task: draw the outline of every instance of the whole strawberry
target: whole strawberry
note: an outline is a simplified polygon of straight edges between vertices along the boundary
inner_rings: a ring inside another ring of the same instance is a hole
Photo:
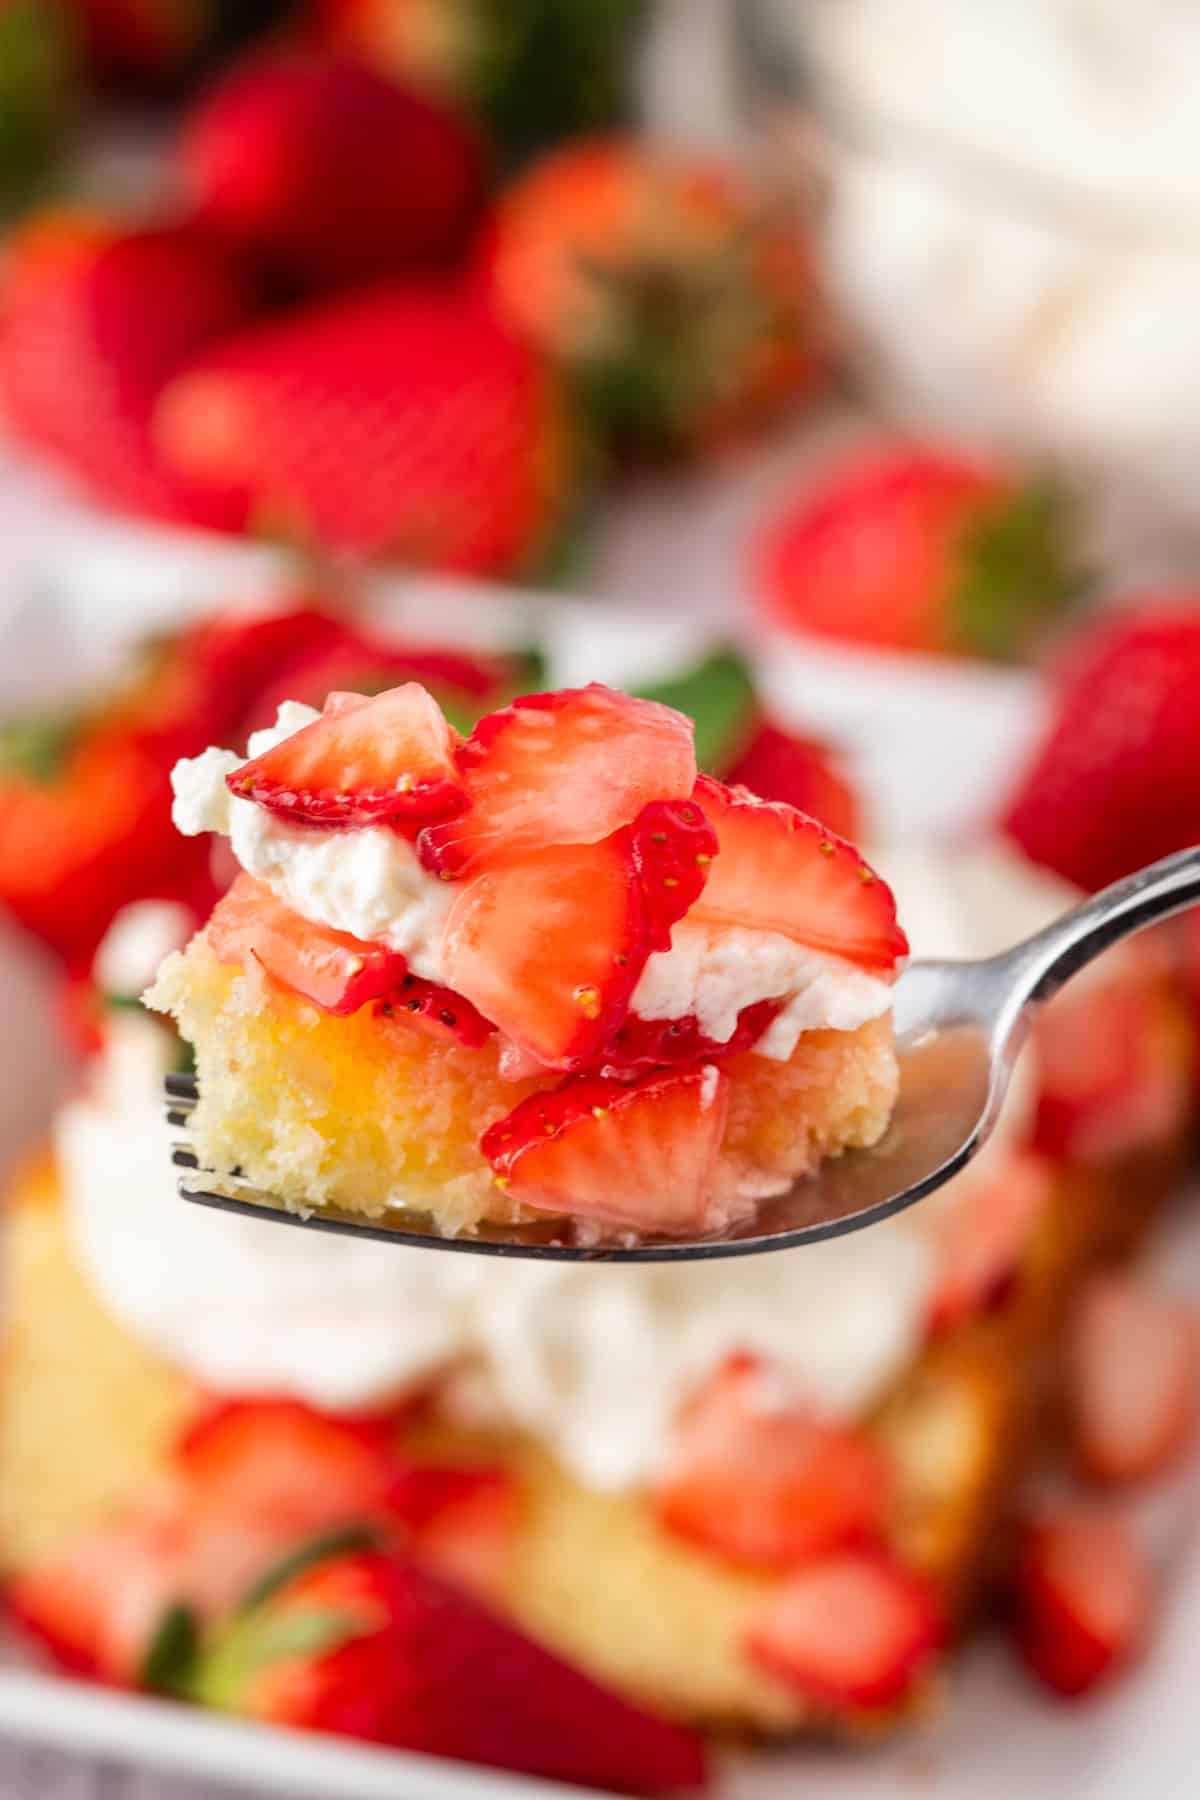
[[[1200,842],[1200,592],[1145,596],[1140,603],[1099,621],[1073,647],[1061,665],[1051,726],[1004,813],[1003,826],[1030,856],[1083,887],[1094,890],[1168,853]]]
[[[75,210],[36,214],[10,241],[0,300],[0,408],[11,430],[31,447],[57,457],[105,501],[118,507],[215,526],[237,523],[236,504],[220,482],[199,495],[164,468],[151,442],[148,427],[152,407],[164,380],[190,356],[249,317],[257,297],[240,265],[202,235],[184,226],[131,232],[104,218]]]
[[[694,1737],[627,1704],[404,1556],[364,1551],[332,1557],[269,1590],[202,1649],[197,1668],[184,1674],[183,1691],[207,1704],[277,1724],[315,1729],[537,1776],[644,1796],[702,1784],[704,1755]]]
[[[631,138],[611,137],[570,144],[533,167],[501,198],[484,258],[484,275],[503,315],[572,372],[588,422],[604,441],[651,456],[694,449],[728,437],[776,413],[812,382],[821,362],[820,311],[811,269],[793,221],[777,218],[731,172],[707,159],[658,149]]]
[[[638,36],[648,10],[646,0],[529,0],[310,0],[307,10],[314,35],[322,42],[351,52],[395,78],[456,99],[482,120],[510,163],[562,138],[621,124],[630,117]]]
[[[393,285],[365,295],[303,309],[229,340],[167,385],[156,416],[156,440],[177,476],[220,492],[228,482],[239,485],[254,526],[333,549],[449,570],[479,573],[509,571],[531,563],[556,526],[568,475],[565,436],[554,381],[539,356],[472,296]]]
[[[182,181],[201,217],[232,240],[267,259],[288,281],[312,288],[361,283],[412,269],[445,263],[461,250],[482,196],[482,149],[471,127],[445,104],[401,87],[359,62],[319,52],[273,50],[249,57],[220,77],[196,105],[184,127],[180,148]]]
[[[791,629],[880,649],[1018,660],[1029,655],[1052,620],[1079,594],[1084,583],[1073,554],[1061,495],[1045,484],[1026,482],[1009,467],[914,443],[871,449],[833,472],[767,522],[753,550],[753,570],[762,606],[772,619]]]

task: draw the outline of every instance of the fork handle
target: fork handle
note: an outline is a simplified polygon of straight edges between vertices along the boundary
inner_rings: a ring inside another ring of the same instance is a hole
[[[1022,993],[1025,1004],[1047,1001],[1076,973],[1110,947],[1138,931],[1200,902],[1200,846],[1173,854],[1114,883],[994,961],[1004,966],[1008,982]]]

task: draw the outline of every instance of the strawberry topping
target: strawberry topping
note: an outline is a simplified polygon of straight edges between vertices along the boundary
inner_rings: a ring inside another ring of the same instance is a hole
[[[1190,1309],[1135,1278],[1113,1274],[1095,1276],[1079,1298],[1071,1331],[1068,1396],[1077,1460],[1092,1478],[1117,1484],[1145,1479],[1170,1466],[1187,1446],[1200,1416],[1200,1328]]]
[[[406,973],[394,991],[377,1003],[377,1015],[387,1018],[397,1018],[422,1028],[436,1038],[451,1037],[468,1048],[480,1048],[497,1029],[462,995],[449,988]]]
[[[718,1043],[701,1032],[697,1018],[691,1014],[675,1020],[645,1019],[630,1013],[604,1051],[603,1066],[606,1071],[686,1065],[734,1054],[748,1049],[754,1045],[779,1013],[783,1001],[765,1000],[744,1008],[729,1039]]]
[[[232,794],[255,802],[290,820],[324,826],[390,823],[413,827],[448,818],[468,805],[468,795],[459,778],[455,762],[455,736],[433,697],[417,683],[408,683],[374,697],[334,694],[327,700],[324,715],[227,777]]]
[[[207,927],[207,938],[219,961],[247,964],[254,958],[276,981],[328,1012],[341,1015],[354,1013],[367,1002],[392,993],[404,981],[408,968],[404,957],[380,943],[367,941],[308,921],[276,899],[268,888],[243,872],[215,909]]]
[[[513,1198],[534,1209],[592,1219],[609,1226],[649,1233],[705,1229],[712,1204],[712,1176],[728,1110],[727,1079],[710,1065],[652,1075],[634,1085],[595,1076],[574,1077],[548,1093],[535,1093],[485,1133],[480,1145],[500,1184]]]
[[[1127,1524],[1116,1516],[1077,1507],[1046,1514],[1026,1527],[1017,1564],[1016,1638],[1027,1667],[1048,1687],[1065,1698],[1083,1695],[1112,1673],[1135,1651],[1146,1630],[1153,1604],[1149,1569]]]
[[[752,1660],[814,1702],[839,1708],[877,1709],[895,1705],[907,1696],[926,1672],[945,1635],[941,1609],[927,1583],[879,1550],[842,1551],[808,1564],[768,1595],[751,1618],[746,1643]]]
[[[730,1357],[684,1408],[673,1433],[668,1460],[655,1490],[659,1515],[670,1529],[733,1561],[766,1567],[787,1566],[879,1534],[892,1496],[892,1472],[887,1455],[860,1432],[823,1419],[789,1388],[786,1374],[748,1353]]]
[[[890,979],[909,945],[896,920],[895,902],[890,890],[850,845],[792,806],[760,801],[746,789],[732,788],[703,775],[696,783],[695,797],[716,831],[719,849],[705,888],[691,912],[696,921],[776,932],[814,950],[850,960],[879,978]]]
[[[490,859],[549,846],[595,843],[631,823],[650,802],[689,799],[696,776],[693,723],[673,709],[593,684],[587,688],[527,696],[481,720],[459,752],[458,763],[469,804],[459,816],[426,828],[418,841],[419,854],[429,870],[450,878],[464,875]]]

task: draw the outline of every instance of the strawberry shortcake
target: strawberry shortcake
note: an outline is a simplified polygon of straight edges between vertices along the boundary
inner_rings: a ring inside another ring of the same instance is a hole
[[[890,891],[852,847],[806,815],[697,774],[692,722],[671,708],[597,686],[527,697],[486,717],[462,740],[425,689],[412,682],[373,697],[331,693],[322,712],[285,702],[274,727],[251,738],[246,758],[215,748],[175,768],[175,820],[183,833],[224,832],[242,871],[200,935],[162,967],[148,1003],[172,1014],[195,1050],[200,1099],[191,1127],[202,1163],[241,1174],[296,1209],[326,1204],[375,1216],[398,1209],[428,1215],[443,1233],[550,1215],[585,1237],[721,1233],[834,1153],[876,1142],[889,1121],[898,1083],[890,1017],[891,985],[907,948]]]

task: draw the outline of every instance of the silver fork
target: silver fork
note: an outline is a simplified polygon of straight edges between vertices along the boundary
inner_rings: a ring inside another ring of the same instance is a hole
[[[794,1247],[871,1225],[921,1200],[962,1170],[987,1140],[999,1114],[1017,1057],[1038,1009],[1078,971],[1119,940],[1200,900],[1200,847],[1175,854],[1117,883],[1011,949],[986,960],[912,963],[894,988],[894,1014],[900,1070],[899,1100],[887,1132],[875,1147],[838,1156],[776,1198],[764,1203],[753,1218],[722,1237],[580,1243],[558,1218],[524,1226],[482,1226],[474,1234],[442,1237],[429,1220],[403,1210],[380,1220],[323,1207],[299,1214],[239,1178],[202,1171],[186,1142],[175,1146],[172,1159],[184,1172],[178,1186],[183,1199],[247,1216],[411,1246],[470,1253],[594,1261],[644,1262],[752,1254]],[[167,1076],[168,1119],[183,1128],[198,1097],[193,1076]]]

